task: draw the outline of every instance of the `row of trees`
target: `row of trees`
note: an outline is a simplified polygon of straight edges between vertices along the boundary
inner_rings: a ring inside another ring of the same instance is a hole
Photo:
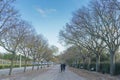
[[[119,52],[120,40],[120,7],[119,0],[93,0],[95,1],[91,1],[89,5],[87,7],[83,7],[79,9],[75,12],[73,13],[73,17],[69,24],[68,22],[65,27],[63,31],[62,29],[59,34],[60,36],[60,40],[65,42],[67,44],[73,45],[77,47],[78,49],[79,55],[79,57],[80,55],[84,62],[86,60],[84,59],[89,59],[90,62],[90,60],[93,55],[92,55],[93,53],[96,57],[96,71],[99,71],[100,65],[100,58],[103,53],[109,53],[110,55],[110,74],[113,75],[115,70],[115,54]]]
[[[57,51],[57,47],[54,46],[50,47],[48,43],[46,38],[44,38],[44,36],[40,34],[36,34],[35,30],[34,29],[31,24],[30,24],[26,21],[21,19],[19,14],[17,10],[15,9],[13,5],[14,1],[15,0],[0,0],[0,46],[2,47],[8,52],[12,54],[11,63],[10,72],[9,70],[9,75],[11,75],[13,66],[13,62],[15,58],[15,55],[18,53],[22,54],[23,56],[24,54],[25,59],[25,63],[24,72],[26,71],[27,59],[29,56],[33,61],[34,62],[38,61],[38,65],[40,61],[44,59],[47,61],[49,61],[52,57],[53,59],[53,54],[56,49]],[[32,70],[34,69],[34,65],[33,64]],[[37,69],[39,69],[39,64],[38,67]]]

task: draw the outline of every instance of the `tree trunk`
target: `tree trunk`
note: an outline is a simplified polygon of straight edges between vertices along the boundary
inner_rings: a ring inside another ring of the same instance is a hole
[[[78,65],[79,63],[78,67],[79,65],[79,69],[80,67],[81,61],[79,59]]]
[[[85,58],[83,58],[83,63],[82,61],[83,69],[85,69]]]
[[[88,58],[88,62],[87,69],[90,70],[91,58]]]
[[[12,73],[13,66],[14,62],[13,63],[15,56],[15,52],[13,52],[12,55],[11,64],[9,72],[9,75],[13,74]]]
[[[35,60],[34,58],[33,61],[32,70],[34,70]]]
[[[75,66],[77,69],[77,58],[75,62]]]
[[[37,70],[39,70],[39,65],[40,65],[38,60]]]
[[[114,75],[115,69],[115,52],[114,51],[110,53],[110,74],[113,75]]]
[[[25,61],[24,72],[26,72],[27,60],[25,57]]]
[[[100,68],[100,55],[96,55],[96,72],[99,72]]]
[[[47,63],[47,67],[49,67],[50,66],[48,61]]]
[[[42,70],[43,63],[41,60],[41,68]]]
[[[34,63],[32,66],[32,70],[34,70]]]

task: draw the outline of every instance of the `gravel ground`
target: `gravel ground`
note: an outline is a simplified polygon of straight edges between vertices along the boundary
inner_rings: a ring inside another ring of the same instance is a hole
[[[87,80],[120,80],[120,76],[111,76],[107,74],[102,74],[97,72],[93,72],[81,69],[69,68],[69,69],[80,76],[87,78]]]
[[[0,75],[0,80],[34,80],[34,78],[38,76],[42,73],[46,72],[48,69],[42,69],[38,70],[32,70],[34,71],[31,70],[24,73],[24,72],[19,73],[11,75],[12,76],[3,76],[5,75],[1,76]]]
[[[82,77],[81,77],[67,69],[66,70],[65,72],[60,72],[59,67],[60,69],[59,65],[57,66],[56,66],[50,70],[40,75],[33,80],[86,80],[86,78]]]
[[[11,76],[4,76],[0,77],[0,80],[88,80],[86,78],[78,76],[78,75],[68,69],[64,72],[60,72],[60,66],[58,65],[51,67],[48,69],[40,69],[39,71],[35,70],[33,71],[28,71],[24,73],[18,73]]]
[[[24,72],[17,73],[10,76],[5,76],[7,75],[0,76],[0,80],[120,80],[120,78],[117,77],[119,76],[112,76],[111,78],[111,76],[107,74],[103,74],[95,72],[93,72],[81,69],[69,68],[67,68],[65,72],[60,72],[60,66],[58,65],[54,66],[51,67],[38,70],[30,70],[24,73]]]

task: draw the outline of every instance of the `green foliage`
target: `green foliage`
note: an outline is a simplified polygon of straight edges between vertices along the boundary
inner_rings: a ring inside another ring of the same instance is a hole
[[[98,72],[110,74],[110,63],[108,62],[104,62],[100,63],[100,71]],[[88,64],[84,64],[84,65],[83,67],[83,64],[73,64],[75,65],[71,67],[79,68],[83,69],[81,68],[82,66],[84,70],[85,69],[88,70],[88,66],[87,68]],[[115,66],[115,75],[119,75],[120,73],[120,63],[116,63]],[[94,68],[93,69],[92,71],[95,71],[96,69],[96,63],[91,63],[90,65],[90,69]]]
[[[100,63],[100,72],[105,73],[110,73],[110,63],[108,62],[103,62],[105,63]]]
[[[11,60],[11,59],[13,55],[9,53],[3,54],[0,53],[0,58],[2,59]],[[20,60],[20,55],[15,55],[14,61],[15,60]],[[23,62],[25,60],[25,56],[21,55],[22,59]],[[28,61],[32,59],[28,58],[27,58]]]
[[[3,59],[11,60],[12,56],[12,54],[8,53],[6,54],[4,54]]]
[[[0,65],[0,69],[10,68],[10,65],[6,64],[2,65],[1,63]],[[14,69],[16,67],[19,67],[19,65],[14,65]],[[33,66],[31,64],[27,64],[27,66]],[[23,68],[25,65],[22,65]]]
[[[100,60],[101,62],[110,61],[110,55],[108,54],[104,53],[100,56]],[[96,62],[96,56],[94,55],[92,59],[92,62]]]
[[[11,66],[9,65],[5,65],[7,64],[2,65],[1,63],[0,68],[1,69],[9,68]]]
[[[100,58],[100,59],[102,62],[106,61],[110,61],[110,54],[104,53],[103,53]]]
[[[120,63],[116,63],[115,70],[115,75],[116,75],[120,74]]]

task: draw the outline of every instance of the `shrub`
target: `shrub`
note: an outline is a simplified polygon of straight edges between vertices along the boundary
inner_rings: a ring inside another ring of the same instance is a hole
[[[105,73],[111,74],[110,73],[110,63],[108,62],[101,62],[100,65],[100,72],[104,74]],[[120,73],[120,63],[115,63],[115,75],[119,75]],[[75,64],[73,67],[77,68],[86,69],[88,70],[88,66],[87,68],[88,64],[84,64],[83,66],[83,64],[79,64],[79,67],[75,67]],[[90,70],[93,71],[97,70],[96,69],[96,63],[94,62],[90,64]],[[92,69],[93,70],[91,70],[91,69]]]
[[[100,63],[100,72],[105,73],[110,73],[110,63],[108,62],[102,62],[104,63]]]
[[[115,75],[116,75],[120,74],[120,63],[116,63],[115,68]]]
[[[0,64],[0,69],[10,68],[10,65],[8,64]],[[19,67],[18,63],[17,65],[14,65],[14,67]],[[33,65],[28,64],[27,66],[31,66]],[[21,65],[23,67],[26,65]]]

